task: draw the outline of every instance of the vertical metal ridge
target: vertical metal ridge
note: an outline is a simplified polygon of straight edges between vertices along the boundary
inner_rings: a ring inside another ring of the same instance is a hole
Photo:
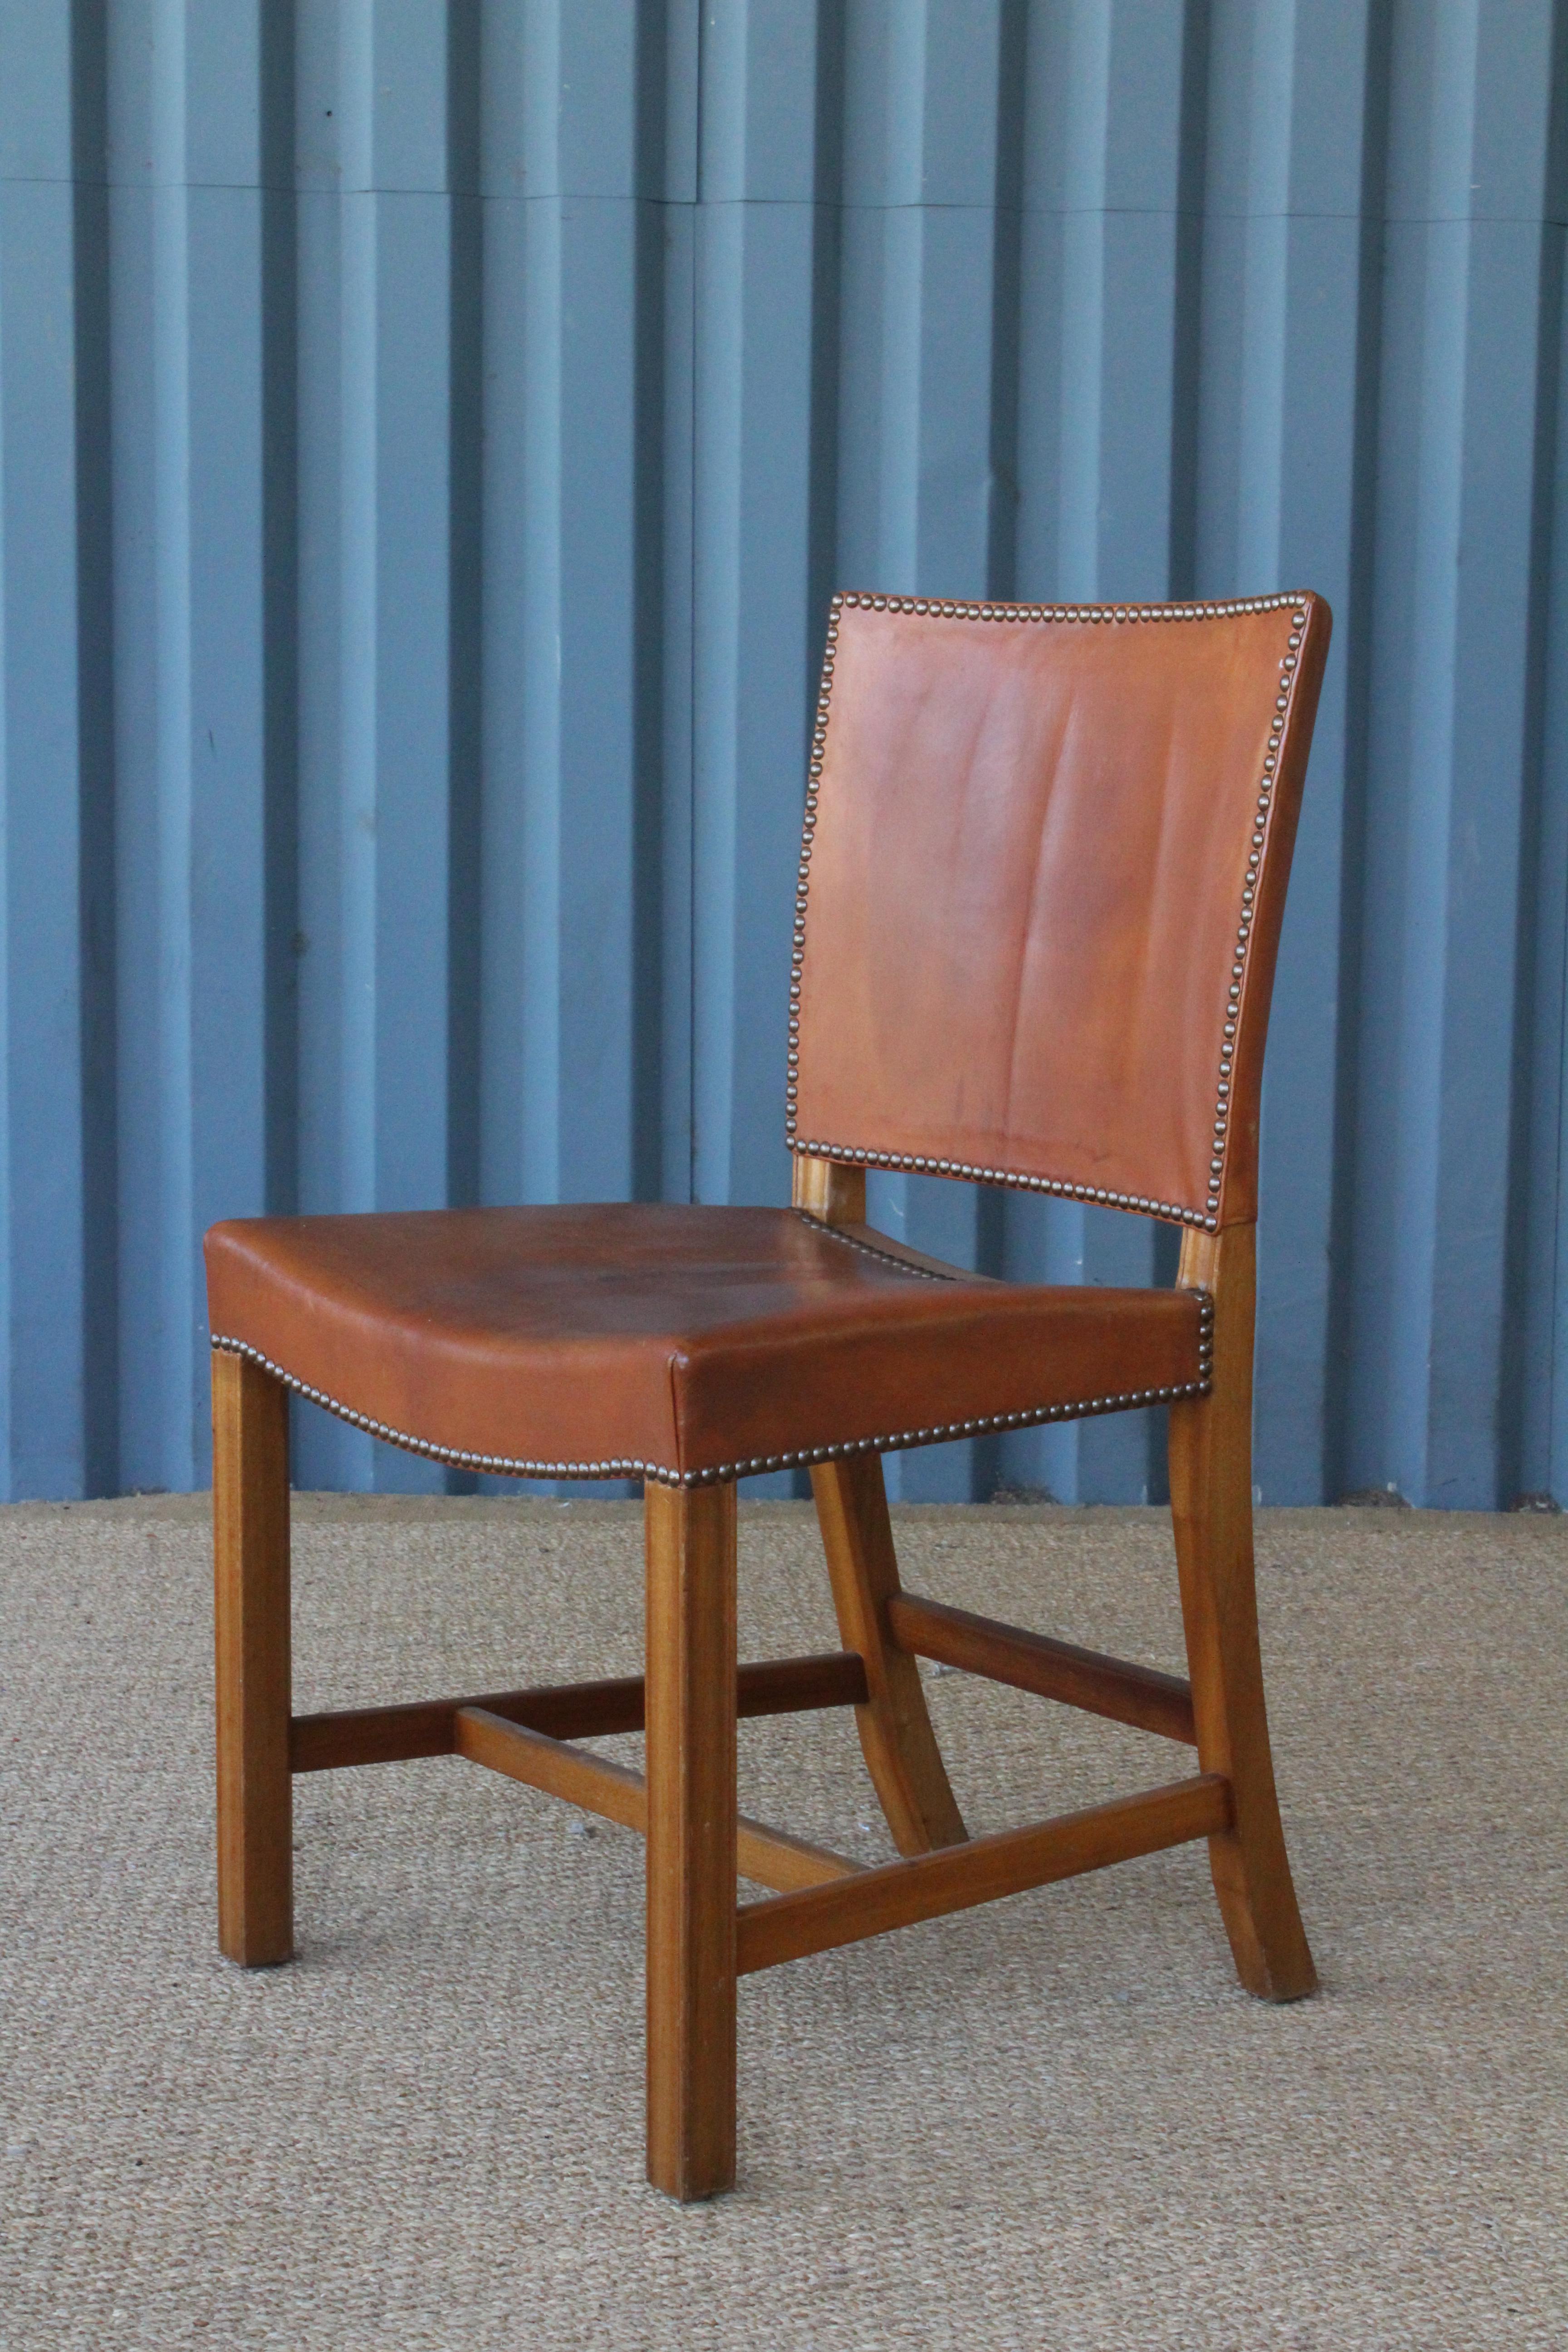
[[[1568,1473],[1568,1381],[1558,1305],[1567,1256],[1564,1124],[1568,1112],[1563,1065],[1568,1047],[1568,946],[1563,912],[1568,906],[1568,794],[1561,787],[1568,764],[1568,369],[1564,220],[1568,218],[1568,7],[1560,2],[1553,15],[1552,113],[1548,134],[1541,295],[1540,378],[1532,521],[1530,727],[1526,762],[1529,826],[1522,865],[1526,884],[1520,912],[1528,951],[1521,1031],[1523,1054],[1511,1200],[1509,1314],[1500,1429],[1509,1484],[1526,1493],[1555,1492]]]
[[[300,1159],[299,954],[300,921],[300,553],[299,304],[300,247],[295,185],[297,48],[293,11],[262,8],[258,26],[258,115],[262,606],[262,765],[264,797],[264,1195],[268,1210],[286,1213],[298,1207]]]
[[[0,1456],[12,1490],[78,1485],[87,1475],[81,1396],[85,1378],[87,1143],[78,1075],[85,1035],[79,951],[83,913],[83,644],[80,617],[81,518],[77,455],[80,429],[73,362],[77,325],[72,190],[73,62],[63,22],[53,23],[0,119],[7,172],[0,185]]]
[[[1385,221],[1394,76],[1393,12],[1367,5],[1358,102],[1361,132],[1355,224],[1354,386],[1348,467],[1349,530],[1342,597],[1334,609],[1342,657],[1325,677],[1331,710],[1342,695],[1343,730],[1339,757],[1330,771],[1341,807],[1324,856],[1340,898],[1333,950],[1335,1047],[1329,1209],[1307,1231],[1327,1242],[1318,1276],[1327,1288],[1326,1342],[1315,1358],[1322,1401],[1320,1413],[1292,1450],[1282,1489],[1289,1498],[1331,1501],[1355,1487],[1351,1458],[1353,1415],[1352,1323],[1356,1301],[1355,1212],[1363,1154],[1357,1116],[1362,1083],[1368,822],[1371,798],[1373,700],[1373,625],[1377,583],[1377,494],[1384,383]],[[1272,1089],[1265,1077],[1262,1178],[1269,1179],[1279,1123],[1269,1113]],[[1270,1324],[1261,1320],[1258,1358],[1259,1391],[1266,1395],[1274,1362]],[[1266,1236],[1259,1269],[1259,1296],[1267,1311],[1272,1284]],[[1288,971],[1292,942],[1289,928],[1282,939],[1281,969]],[[1319,1133],[1331,1116],[1326,1091],[1319,1102]],[[1291,1128],[1306,1125],[1313,1107],[1303,1104]],[[1307,829],[1313,824],[1310,793],[1303,811]]]
[[[447,175],[448,190],[448,338],[451,354],[448,406],[447,660],[448,941],[445,1198],[453,1204],[473,1204],[480,1198],[480,972],[484,580],[484,205],[480,194],[482,166],[482,36],[479,11],[457,5],[448,10],[446,32]]]
[[[13,1460],[8,1491],[113,1493],[120,1485],[119,1198],[117,1087],[115,631],[111,372],[111,217],[108,187],[109,67],[106,21],[102,9],[82,4],[72,10],[69,99],[71,125],[75,512],[78,776],[80,1048],[79,1068],[60,1074],[76,1089],[83,1139],[79,1460],[43,1476]],[[72,1425],[73,1383],[37,1381],[40,1405],[75,1454],[79,1441]]]

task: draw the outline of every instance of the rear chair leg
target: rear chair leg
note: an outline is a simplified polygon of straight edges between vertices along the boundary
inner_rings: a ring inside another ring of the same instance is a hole
[[[647,1570],[646,1731],[647,1800],[647,2173],[653,2185],[683,2202],[707,2198],[733,2186],[736,2140],[736,1491],[733,1483],[690,1488],[670,1488],[648,1480],[645,1491]]]
[[[235,1352],[213,1353],[215,1592],[216,1661],[217,1856],[220,1946],[226,1956],[246,1967],[272,1966],[292,1958],[289,1520],[287,1392],[279,1382]]]
[[[907,1857],[964,1842],[967,1834],[937,1746],[914,1657],[898,1647],[887,1625],[887,1602],[900,1588],[879,1456],[868,1453],[812,1469],[812,1482],[843,1645],[862,1656],[869,1695],[856,1715],[867,1764],[897,1847]],[[866,1216],[866,1169],[797,1152],[793,1161],[792,1195],[795,1207],[829,1226],[863,1225]]]
[[[869,1699],[856,1713],[865,1759],[898,1849],[908,1857],[966,1841],[967,1832],[951,1788],[928,1712],[916,1658],[894,1643],[886,1623],[887,1601],[900,1589],[880,1458],[870,1453],[816,1466],[811,1477],[843,1645],[862,1656],[867,1674]]]
[[[1235,1826],[1209,1841],[1214,1883],[1239,1976],[1246,1989],[1260,1998],[1288,2001],[1311,1993],[1318,1980],[1298,1908],[1279,1816],[1268,1727],[1257,1618],[1252,1528],[1251,1421],[1256,1230],[1248,1225],[1229,1227],[1216,1236],[1189,1233],[1184,1239],[1179,1282],[1210,1290],[1215,1301],[1215,1353],[1211,1395],[1171,1407],[1169,1459],[1173,1522],[1200,1764],[1231,1781]]]

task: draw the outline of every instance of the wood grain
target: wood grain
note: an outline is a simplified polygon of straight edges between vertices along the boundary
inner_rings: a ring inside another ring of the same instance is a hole
[[[1193,1746],[1196,1741],[1190,1686],[1178,1677],[1089,1651],[902,1591],[890,1597],[887,1605],[889,1627],[901,1649]]]
[[[477,1707],[563,1740],[639,1731],[645,1724],[645,1680],[639,1676],[310,1715],[293,1718],[290,1738],[291,1766],[298,1773],[455,1753],[457,1712]],[[847,1653],[744,1664],[738,1672],[737,1707],[741,1717],[767,1716],[863,1703],[868,1690],[863,1663]]]
[[[647,1794],[645,1776],[594,1753],[582,1751],[475,1704],[459,1709],[455,1727],[454,1752],[523,1783],[559,1797],[645,1835],[647,1824]],[[741,1815],[737,1823],[737,1873],[759,1884],[784,1891],[812,1886],[857,1873],[862,1865],[828,1850]]]
[[[1218,1776],[1202,1775],[1143,1794],[1079,1811],[1032,1827],[976,1838],[964,1845],[874,1869],[838,1885],[771,1898],[742,1907],[738,1927],[737,1968],[748,1973],[1214,1833],[1229,1820],[1229,1789]]]
[[[227,1957],[246,1967],[276,1966],[292,1957],[292,1826],[289,1752],[290,1672],[290,1601],[288,1397],[281,1384],[237,1354],[218,1350],[212,1354],[218,1906],[220,1947]]]
[[[608,1759],[576,1748],[475,1705],[459,1709],[455,1725],[455,1753],[522,1783],[558,1797],[646,1835],[647,1818],[647,1790],[644,1776]]]
[[[1239,1976],[1247,1990],[1261,1998],[1285,2001],[1310,1994],[1318,1981],[1295,1895],[1279,1809],[1268,1726],[1257,1617],[1252,1514],[1251,1424],[1255,1292],[1255,1228],[1246,1223],[1213,1234],[1185,1234],[1177,1281],[1210,1291],[1215,1303],[1212,1393],[1171,1406],[1169,1452],[1172,1505],[1199,1758],[1205,1771],[1226,1775],[1233,1789],[1233,1822],[1211,1839],[1210,1856],[1215,1886]]]
[[[864,1660],[868,1691],[856,1716],[864,1758],[900,1853],[915,1854],[963,1841],[967,1833],[943,1765],[913,1657],[899,1648],[889,1632],[885,1603],[900,1587],[879,1457],[868,1454],[815,1467],[811,1478],[842,1643]],[[859,1226],[866,1217],[866,1171],[809,1155],[795,1155],[793,1166],[793,1203],[828,1223]]]
[[[736,2039],[736,1496],[733,1483],[679,1489],[649,1483],[645,1492],[647,1567],[647,2170],[653,2184],[682,2202],[710,2196],[733,2184],[735,2165]]]
[[[889,1627],[887,1606],[900,1589],[880,1458],[869,1454],[816,1466],[810,1476],[842,1641],[865,1662],[868,1699],[856,1712],[864,1757],[898,1850],[908,1856],[962,1843],[967,1835],[931,1726],[916,1659],[897,1644]]]
[[[792,1204],[830,1224],[859,1224],[866,1217],[866,1171],[862,1168],[805,1154],[795,1154],[793,1163]]]
[[[855,1713],[865,1764],[900,1853],[927,1853],[935,1846],[960,1845],[966,1832],[920,1684],[920,1666],[892,1641],[885,1604],[898,1589],[898,1563],[879,1457],[864,1453],[841,1463],[823,1463],[810,1475],[842,1645],[865,1660],[865,1702]],[[793,1169],[794,1204],[829,1226],[865,1224],[865,1170],[797,1151]]]

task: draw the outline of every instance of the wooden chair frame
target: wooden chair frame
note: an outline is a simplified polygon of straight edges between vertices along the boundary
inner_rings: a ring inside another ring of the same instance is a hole
[[[1275,1791],[1257,1633],[1250,1477],[1255,1228],[1184,1232],[1177,1283],[1208,1292],[1215,1310],[1212,1389],[1170,1408],[1170,1476],[1189,1680],[1131,1665],[905,1593],[898,1573],[879,1456],[868,1452],[811,1472],[843,1647],[840,1653],[737,1667],[735,1485],[646,1487],[647,1677],[295,1717],[290,1713],[288,1393],[272,1376],[237,1353],[214,1353],[219,1911],[222,1950],[246,1967],[283,1963],[292,1955],[291,1780],[295,1772],[455,1753],[641,1832],[647,1843],[647,2170],[653,2184],[680,2200],[708,2197],[732,2185],[735,2170],[737,1978],[784,1961],[1197,1838],[1207,1838],[1214,1883],[1241,1982],[1261,1999],[1292,2000],[1313,1990],[1315,1976],[1292,1885]],[[1199,1771],[1150,1791],[997,1835],[969,1838],[948,1782],[920,1685],[922,1655],[1195,1746]],[[867,1763],[902,1861],[874,1869],[736,1814],[736,1717],[853,1704]],[[865,1171],[805,1156],[795,1161],[795,1202],[829,1223],[865,1221]],[[647,1779],[571,1744],[589,1736],[647,1729]],[[737,1908],[737,1874],[776,1891]]]

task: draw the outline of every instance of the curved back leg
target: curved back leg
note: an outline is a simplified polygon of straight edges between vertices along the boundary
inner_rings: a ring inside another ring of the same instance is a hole
[[[816,1466],[810,1474],[842,1643],[864,1660],[869,1696],[856,1714],[864,1756],[899,1853],[909,1857],[967,1840],[966,1829],[952,1793],[929,1716],[917,1660],[894,1642],[887,1622],[887,1602],[900,1588],[879,1456],[867,1454]],[[865,1171],[801,1155],[795,1160],[794,1203],[825,1223],[848,1224],[865,1222]]]
[[[917,1659],[894,1643],[887,1623],[887,1601],[900,1589],[879,1456],[869,1454],[816,1466],[811,1476],[842,1643],[864,1660],[869,1696],[855,1711],[863,1753],[899,1853],[909,1857],[964,1841],[968,1835],[950,1785],[927,1709]]]
[[[1171,1406],[1169,1457],[1173,1516],[1200,1761],[1204,1770],[1226,1775],[1233,1790],[1235,1825],[1208,1841],[1215,1886],[1240,1979],[1256,1997],[1286,2001],[1310,1994],[1318,1981],[1297,1905],[1278,1805],[1268,1727],[1257,1620],[1252,1520],[1251,1430],[1256,1230],[1249,1224],[1228,1227],[1217,1235],[1190,1232],[1184,1236],[1179,1284],[1210,1290],[1215,1303],[1213,1390],[1208,1397]]]

